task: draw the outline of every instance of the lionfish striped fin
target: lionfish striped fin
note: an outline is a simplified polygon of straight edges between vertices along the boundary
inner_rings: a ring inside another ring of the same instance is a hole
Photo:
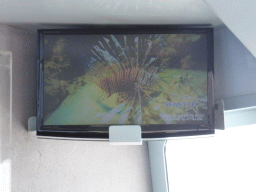
[[[130,67],[131,65],[130,56],[129,51],[129,47],[127,45],[127,37],[124,35],[125,49],[127,54],[129,65]]]
[[[144,65],[147,58],[149,51],[150,53],[151,47],[153,42],[151,40],[148,44],[148,49],[146,50],[145,57],[141,66],[142,68],[143,66]]]
[[[122,47],[119,43],[118,40],[113,36],[115,35],[110,35],[115,44],[116,48],[120,50],[122,55],[125,57],[127,63],[128,63],[128,59]],[[126,68],[124,64],[123,63],[123,67]]]
[[[137,36],[134,41],[135,43],[135,54],[137,58],[136,68],[137,66],[138,68],[139,62],[139,49],[138,51],[139,47],[139,40]]]
[[[115,56],[117,56],[117,55],[113,49],[112,48],[109,42],[110,42],[109,39],[108,39],[104,37],[103,38],[108,46]]]
[[[103,60],[92,50],[91,51],[99,60]]]

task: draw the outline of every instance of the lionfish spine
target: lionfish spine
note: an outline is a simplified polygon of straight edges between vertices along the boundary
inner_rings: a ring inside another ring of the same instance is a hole
[[[110,95],[111,95],[118,92],[125,92],[134,91],[135,88],[139,86],[140,87],[152,87],[154,84],[152,76],[154,76],[150,73],[145,70],[138,67],[129,67],[131,68],[120,70],[118,73],[114,72],[112,76],[110,77],[106,77],[101,79],[94,77],[93,80],[99,87]]]

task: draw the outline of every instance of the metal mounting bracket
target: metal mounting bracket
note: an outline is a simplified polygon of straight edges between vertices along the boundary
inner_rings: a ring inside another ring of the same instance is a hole
[[[28,120],[28,131],[36,131],[36,116],[31,116]]]
[[[116,125],[114,126],[110,126],[109,129],[109,140],[110,144],[115,145],[142,145],[141,130],[141,126],[137,125],[124,125],[120,126]]]
[[[219,99],[215,100],[215,129],[224,130],[225,128],[224,113],[224,101],[222,99]]]

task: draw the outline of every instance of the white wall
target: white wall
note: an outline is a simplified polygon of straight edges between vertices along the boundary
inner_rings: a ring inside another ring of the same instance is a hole
[[[36,58],[37,42],[36,33],[26,30],[0,25],[0,45],[13,53],[13,119],[12,142],[12,152],[11,156],[12,166],[12,178],[11,182],[12,192],[30,192],[45,191],[49,192],[86,191],[88,192],[93,191],[107,192],[111,191],[144,192],[152,191],[147,145],[144,142],[142,146],[110,146],[108,142],[63,141],[59,140],[41,140],[36,138],[35,133],[26,131],[26,126],[28,118],[36,114]]]
[[[238,39],[228,28],[224,28],[220,29],[216,29],[214,34],[215,52],[215,99],[223,98],[221,99],[227,98],[244,95],[252,94],[256,94],[256,59],[248,50]]]
[[[7,41],[9,40],[7,34],[7,27],[4,25],[0,25],[0,51],[4,51],[8,50],[6,48]]]
[[[45,191],[54,192],[67,192],[71,191],[80,192],[107,192],[111,191],[138,192],[145,192],[152,191],[151,186],[151,181],[148,157],[147,147],[144,142],[143,146],[111,146],[106,142],[94,142],[54,140],[38,140],[33,133],[29,133],[20,127],[16,132],[16,136],[13,142],[12,175],[12,191],[23,192]]]

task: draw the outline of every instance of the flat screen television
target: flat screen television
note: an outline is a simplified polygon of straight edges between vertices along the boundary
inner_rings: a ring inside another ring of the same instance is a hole
[[[142,139],[168,138],[177,136],[198,135],[210,134],[214,133],[213,70],[213,29],[208,27],[157,25],[87,25],[80,28],[70,29],[60,29],[38,30],[39,48],[38,71],[37,124],[37,135],[44,137],[88,139],[98,139],[107,140],[109,136],[109,125],[140,125],[142,130]]]

